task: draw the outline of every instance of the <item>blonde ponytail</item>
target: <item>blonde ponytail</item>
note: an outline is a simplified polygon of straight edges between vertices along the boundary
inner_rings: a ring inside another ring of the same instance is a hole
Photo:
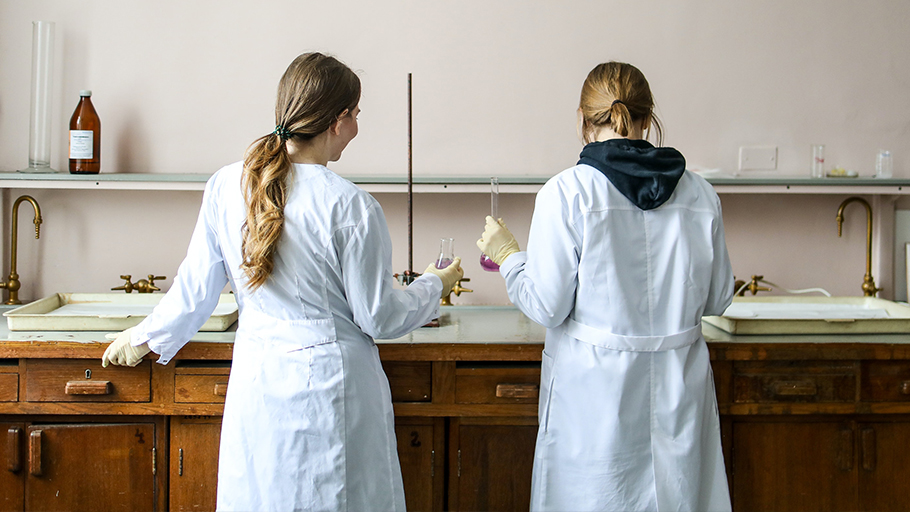
[[[287,148],[287,140],[304,142],[328,130],[344,111],[353,111],[359,102],[361,88],[359,78],[346,66],[332,57],[317,53],[308,53],[299,56],[291,63],[279,83],[276,111],[276,128],[274,132],[259,138],[249,148],[245,156],[241,184],[247,208],[246,219],[242,228],[241,267],[247,279],[247,288],[254,290],[265,284],[274,269],[274,259],[284,227],[284,210],[289,194],[289,176],[293,167]]]
[[[608,126],[615,133],[623,137],[628,137],[635,124],[639,124],[647,119],[649,128],[654,125],[657,135],[657,145],[662,144],[663,129],[659,119],[653,111],[654,103],[649,85],[642,72],[630,64],[615,62],[609,62],[597,65],[588,75],[583,85],[579,104],[580,124],[579,130],[585,143],[590,143],[597,129]]]

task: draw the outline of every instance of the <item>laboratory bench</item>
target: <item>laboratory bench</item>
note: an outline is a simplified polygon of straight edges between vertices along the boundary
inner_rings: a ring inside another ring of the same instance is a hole
[[[101,367],[100,358],[108,342],[104,332],[10,332],[4,322],[0,327],[0,433],[7,438],[0,441],[0,511],[96,509],[101,502],[109,510],[214,510],[221,414],[230,372],[233,332],[200,333],[167,365],[157,365],[150,356],[136,367]],[[704,323],[714,371],[726,464],[735,510],[910,510],[910,456],[904,448],[910,435],[910,335],[734,336]],[[439,327],[424,327],[400,339],[376,341],[392,390],[396,419],[396,433],[409,510],[527,510],[535,439],[541,354],[545,331],[511,307],[458,306],[442,308]]]

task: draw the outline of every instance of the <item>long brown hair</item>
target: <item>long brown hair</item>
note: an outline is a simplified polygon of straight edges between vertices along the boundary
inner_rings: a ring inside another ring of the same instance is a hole
[[[276,130],[252,143],[245,155],[242,179],[242,186],[247,209],[246,220],[242,229],[242,268],[248,280],[247,285],[252,291],[263,285],[273,270],[274,259],[284,222],[284,209],[288,195],[288,176],[293,166],[286,145],[288,139],[301,142],[311,139],[329,129],[345,111],[352,112],[359,102],[361,89],[360,81],[354,72],[333,57],[314,52],[300,55],[289,66],[279,82],[275,112]]]
[[[657,146],[662,143],[663,129],[658,117],[653,113],[654,101],[648,82],[641,71],[630,64],[612,61],[600,64],[590,71],[582,87],[579,106],[581,117],[580,131],[585,143],[592,142],[591,137],[596,129],[607,126],[620,136],[627,137],[631,131],[634,123],[641,123],[647,119],[650,126],[654,126],[657,133]]]

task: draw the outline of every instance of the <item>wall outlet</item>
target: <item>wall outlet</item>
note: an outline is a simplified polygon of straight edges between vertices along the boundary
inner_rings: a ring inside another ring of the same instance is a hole
[[[772,170],[777,169],[777,154],[778,150],[776,146],[749,146],[749,147],[739,147],[739,170]]]

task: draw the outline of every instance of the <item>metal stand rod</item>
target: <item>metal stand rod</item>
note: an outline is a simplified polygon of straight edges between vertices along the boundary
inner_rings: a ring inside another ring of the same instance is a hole
[[[412,74],[408,72],[408,169],[407,192],[408,224],[408,271],[413,273],[413,193],[412,189],[413,183],[412,128]]]

